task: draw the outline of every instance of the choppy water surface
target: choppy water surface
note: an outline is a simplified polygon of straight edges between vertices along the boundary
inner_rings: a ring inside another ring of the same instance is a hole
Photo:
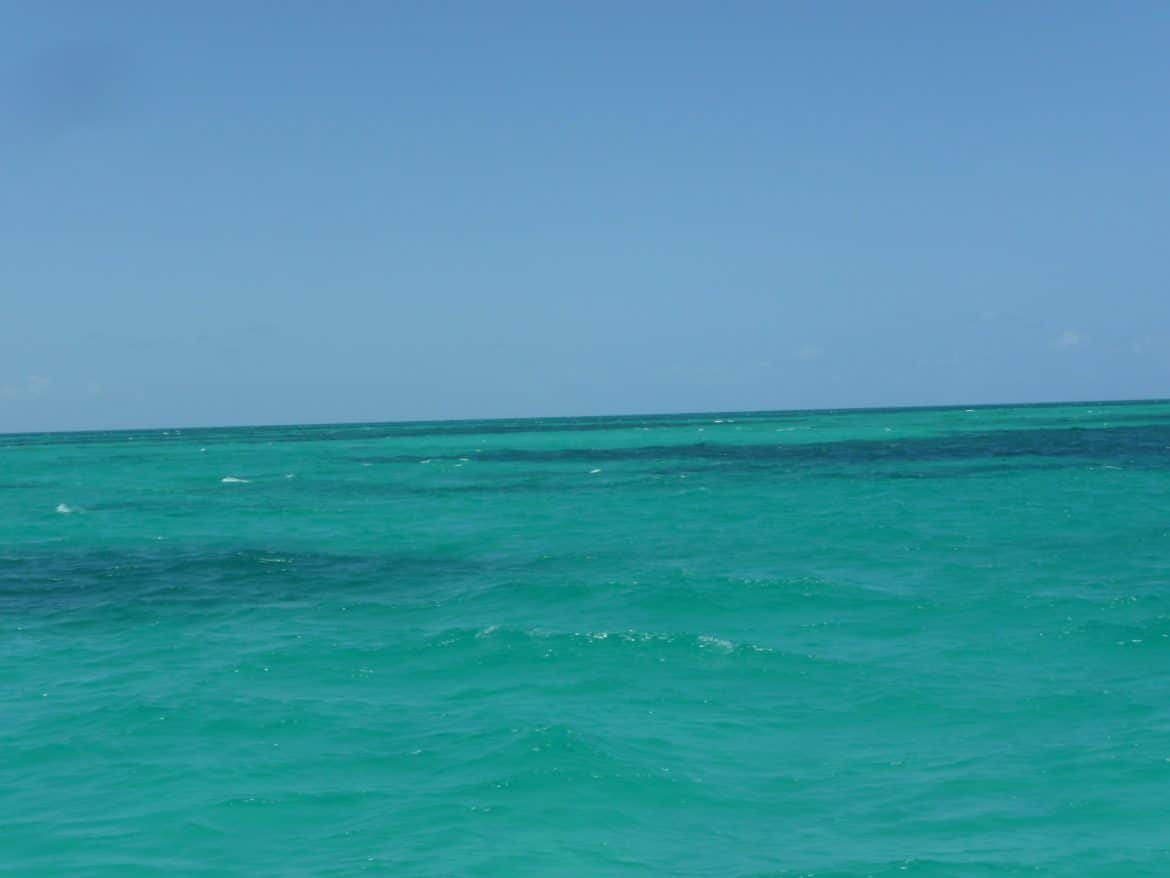
[[[1170,403],[893,411],[775,413],[0,436],[0,873],[22,876],[676,875],[687,876],[1170,875]]]

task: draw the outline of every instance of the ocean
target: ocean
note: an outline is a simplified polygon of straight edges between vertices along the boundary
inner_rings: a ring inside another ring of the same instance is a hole
[[[0,436],[0,874],[16,876],[769,876],[1170,876],[1170,402],[163,430]]]

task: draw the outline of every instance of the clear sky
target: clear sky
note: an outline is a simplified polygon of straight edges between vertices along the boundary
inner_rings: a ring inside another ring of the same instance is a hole
[[[55,429],[1170,397],[1170,4],[1163,2],[811,3],[759,2],[277,2],[111,3],[7,3],[0,21],[0,431]]]

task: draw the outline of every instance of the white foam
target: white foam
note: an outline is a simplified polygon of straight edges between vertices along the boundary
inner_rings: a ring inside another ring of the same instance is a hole
[[[599,468],[595,468],[595,469],[590,470],[590,474],[597,474],[602,472],[603,471]]]
[[[721,651],[728,652],[734,650],[734,644],[728,640],[708,635],[701,635],[697,638],[701,647],[706,648],[715,648]]]
[[[58,513],[65,514],[69,514],[74,512],[75,510],[71,507],[64,503],[57,504],[56,511]]]
[[[294,473],[288,473],[284,474],[284,479],[290,479],[294,478],[296,474]]]
[[[250,480],[235,477],[231,476],[228,476],[221,479],[221,483],[227,484],[232,483],[248,483]]]

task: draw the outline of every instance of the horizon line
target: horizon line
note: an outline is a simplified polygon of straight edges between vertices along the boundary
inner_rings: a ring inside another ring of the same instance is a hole
[[[1025,401],[985,403],[958,403],[869,406],[849,406],[781,409],[720,409],[665,412],[639,412],[580,415],[545,415],[495,416],[483,418],[413,418],[367,421],[322,421],[243,424],[214,424],[202,425],[64,429],[60,430],[0,431],[1,437],[70,435],[74,434],[152,432],[179,430],[214,430],[275,429],[301,427],[350,427],[384,425],[486,423],[509,421],[586,420],[677,417],[708,415],[821,414],[941,410],[1046,407],[1073,405],[1122,405],[1166,403],[1170,398],[1084,399]]]

